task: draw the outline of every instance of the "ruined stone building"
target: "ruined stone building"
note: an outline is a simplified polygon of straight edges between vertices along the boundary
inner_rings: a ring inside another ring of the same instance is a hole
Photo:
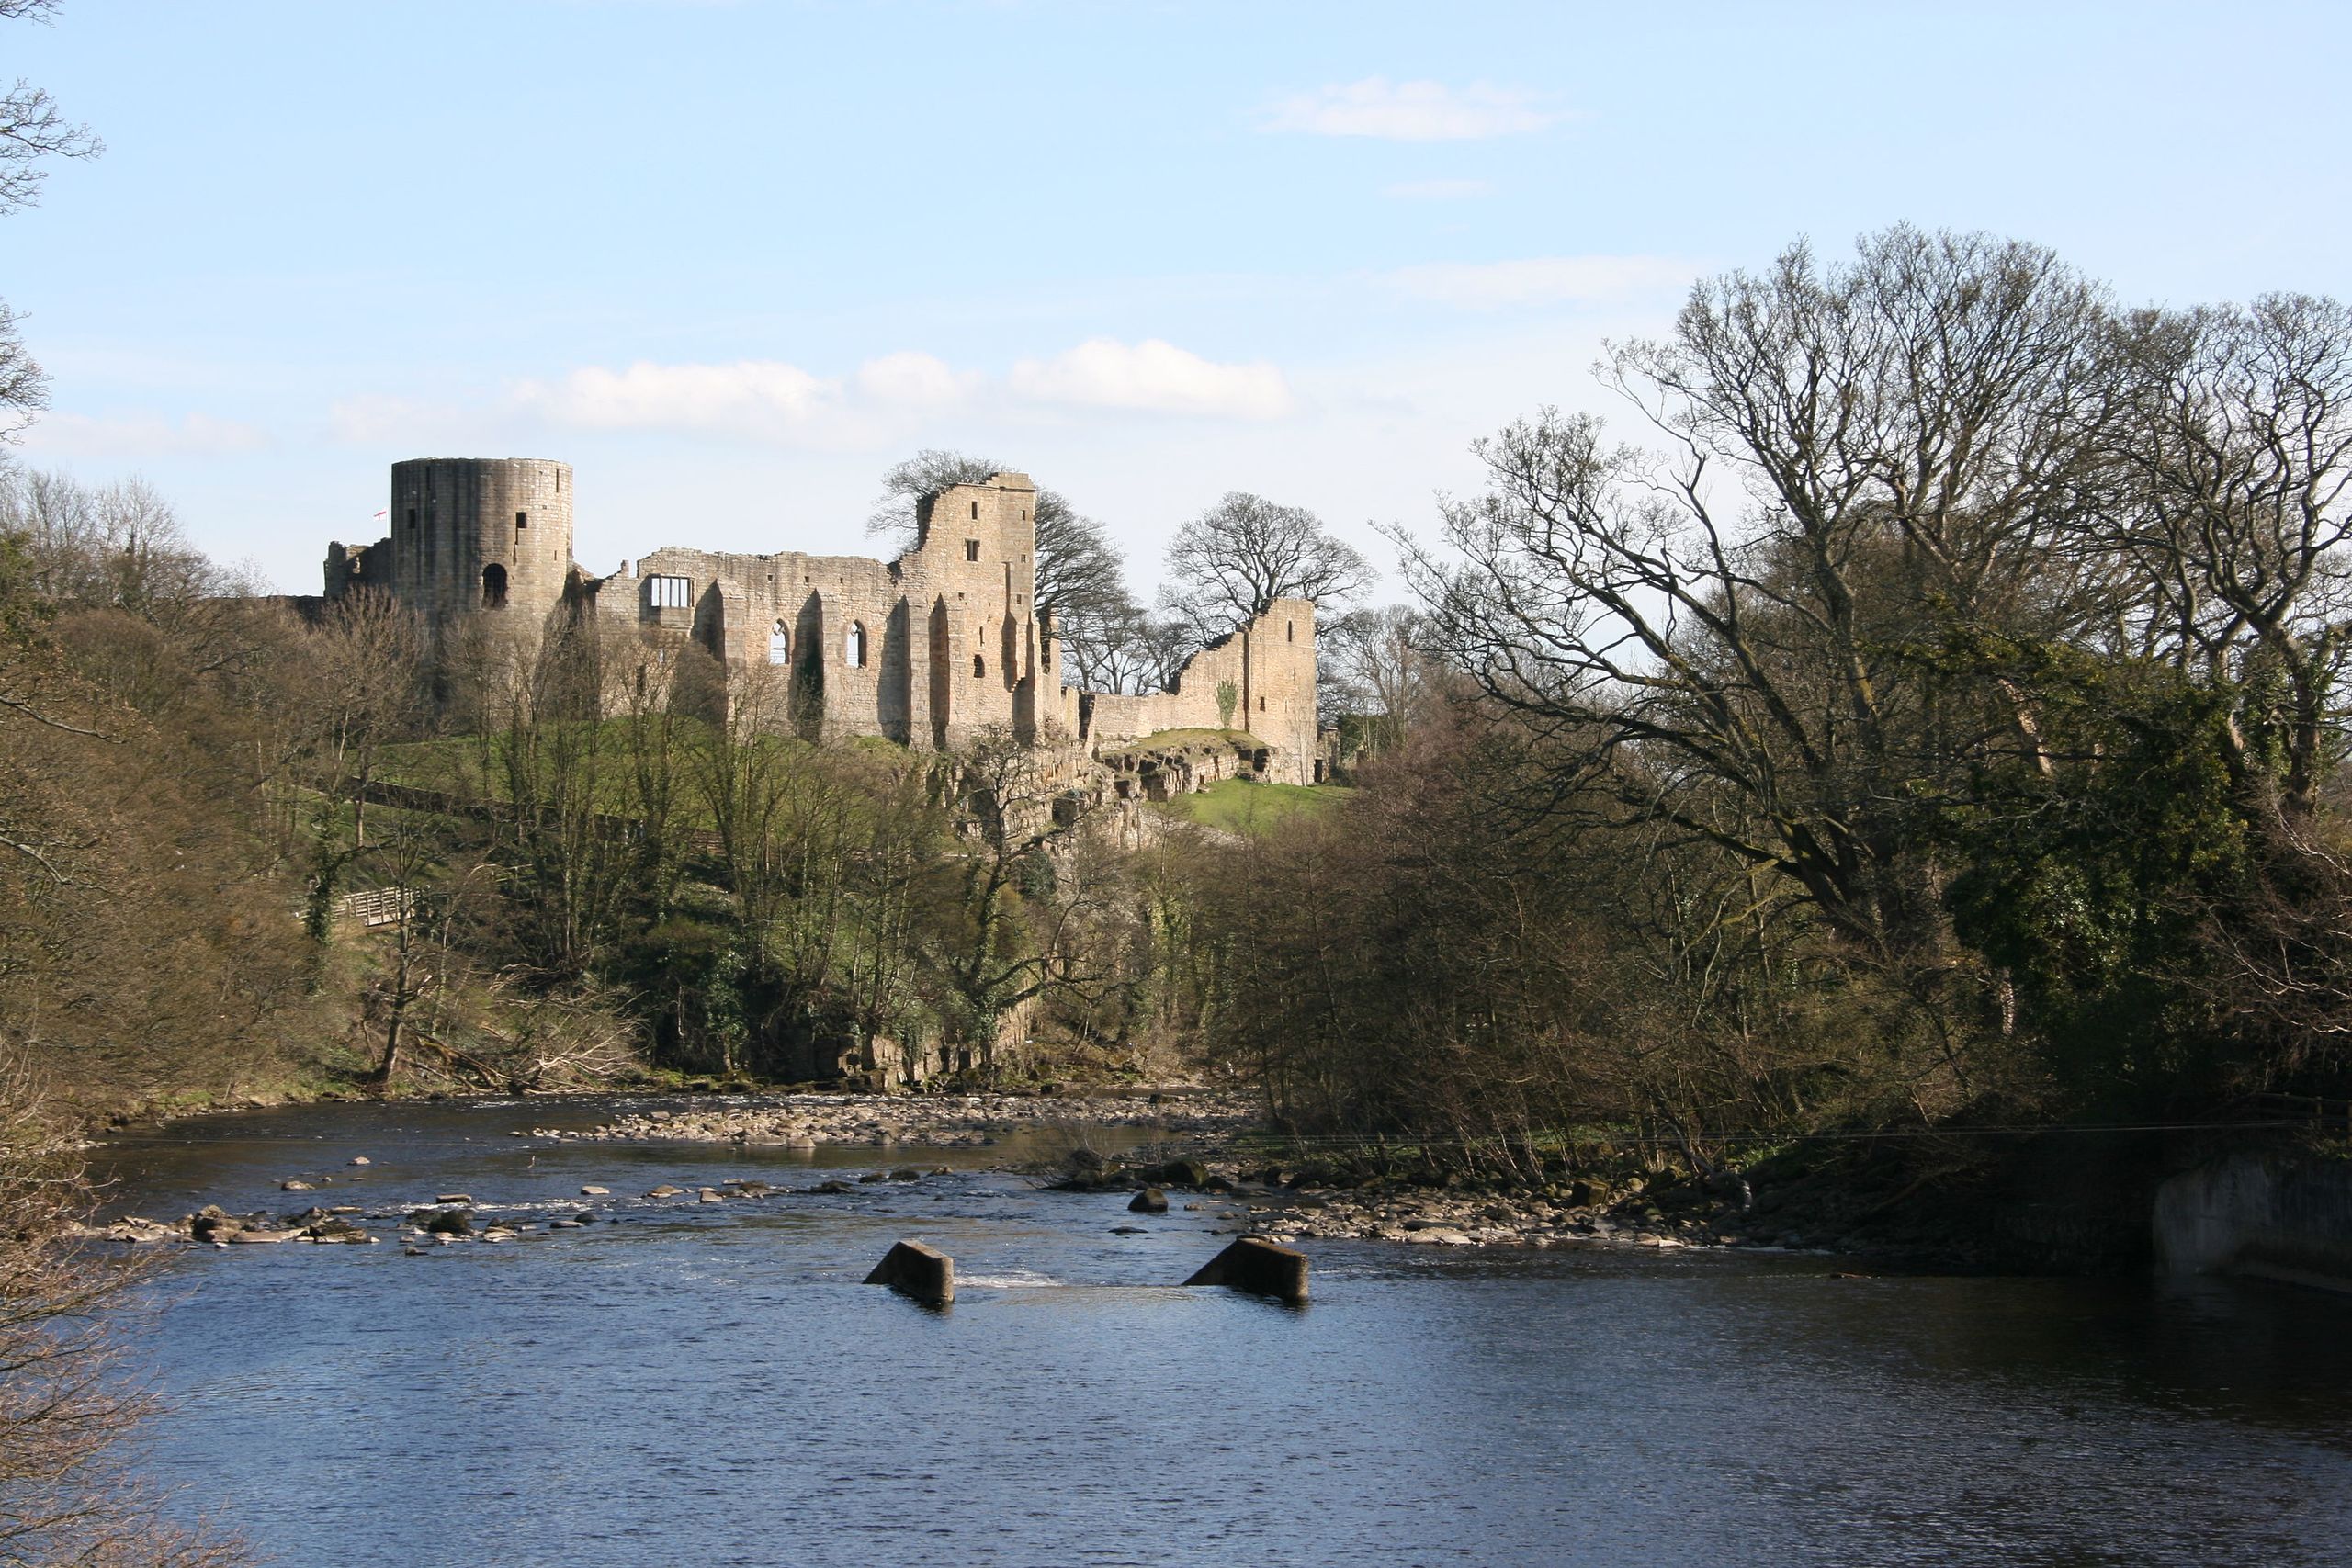
[[[665,546],[607,577],[588,573],[572,561],[573,479],[569,464],[543,459],[423,458],[392,465],[388,536],[364,547],[328,547],[325,597],[370,587],[415,610],[435,634],[488,616],[533,626],[560,613],[582,616],[610,631],[688,637],[729,668],[779,666],[789,687],[787,705],[804,729],[821,737],[877,736],[914,748],[954,749],[995,728],[1034,743],[1099,757],[1172,729],[1243,729],[1266,747],[1262,778],[1301,784],[1317,779],[1316,624],[1311,602],[1287,599],[1193,658],[1170,690],[1142,696],[1081,693],[1063,686],[1053,626],[1035,612],[1035,488],[1024,474],[1002,473],[940,491],[919,508],[917,543],[889,561],[791,551],[744,555]]]

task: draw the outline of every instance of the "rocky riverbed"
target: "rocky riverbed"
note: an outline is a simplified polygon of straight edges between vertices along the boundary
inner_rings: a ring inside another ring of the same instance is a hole
[[[1278,1168],[1250,1168],[1246,1161],[1214,1157],[1131,1168],[1084,1160],[1057,1184],[1082,1190],[1136,1188],[1137,1210],[1150,1213],[1171,1193],[1184,1210],[1223,1213],[1231,1232],[1255,1234],[1283,1243],[1327,1239],[1382,1240],[1425,1246],[1504,1247],[1763,1246],[1802,1243],[1769,1226],[1749,1226],[1736,1207],[1728,1203],[1660,1209],[1637,1181],[1611,1187],[1589,1180],[1475,1192],[1402,1180],[1371,1180],[1341,1187]]]
[[[583,1130],[536,1129],[516,1135],[567,1141],[599,1141],[733,1143],[808,1148],[830,1145],[984,1147],[1014,1132],[1066,1126],[1080,1134],[1089,1128],[1132,1128],[1156,1131],[1173,1141],[1227,1137],[1250,1124],[1255,1108],[1244,1097],[1200,1093],[1154,1094],[1145,1097],[984,1094],[902,1096],[822,1093],[782,1096],[629,1114],[600,1126]]]
[[[1691,1247],[1815,1244],[1747,1211],[1745,1188],[1732,1198],[1682,1181],[1623,1175],[1493,1187],[1381,1172],[1340,1156],[1275,1167],[1248,1151],[1256,1109],[1245,1097],[1182,1090],[1126,1095],[969,1094],[913,1097],[827,1093],[720,1098],[623,1111],[599,1123],[510,1129],[510,1135],[537,1145],[688,1145],[778,1148],[966,1148],[1005,1144],[1005,1166],[1046,1187],[1131,1194],[1139,1216],[1177,1210],[1200,1215],[1218,1234],[1255,1234],[1287,1242],[1352,1238],[1452,1247]],[[796,1188],[738,1177],[704,1186],[600,1176],[569,1201],[507,1201],[499,1193],[430,1192],[363,1203],[362,1171],[290,1170],[277,1183],[302,1207],[232,1213],[211,1204],[170,1222],[130,1217],[86,1233],[118,1241],[226,1246],[403,1240],[413,1249],[512,1241],[594,1224],[622,1210],[845,1195],[868,1183],[923,1181],[947,1169],[904,1163],[862,1173],[837,1170]]]

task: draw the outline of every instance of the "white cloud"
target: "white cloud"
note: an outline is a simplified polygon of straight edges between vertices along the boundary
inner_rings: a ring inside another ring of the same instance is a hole
[[[1591,255],[1529,258],[1486,264],[1434,264],[1408,267],[1385,275],[1390,286],[1408,297],[1470,309],[1555,304],[1607,304],[1683,288],[1702,270],[1691,263],[1670,257],[1637,255]]]
[[[1092,339],[1049,360],[1023,360],[1012,367],[1006,387],[1017,398],[1047,403],[1265,420],[1283,417],[1293,410],[1293,398],[1280,369],[1267,362],[1218,365],[1157,338],[1132,344],[1106,337]]]
[[[1459,89],[1430,79],[1397,83],[1375,75],[1351,84],[1328,85],[1278,101],[1262,112],[1261,130],[1416,141],[1473,140],[1534,131],[1567,118],[1564,112],[1544,107],[1544,96],[1527,89],[1476,82]]]
[[[24,440],[28,450],[62,456],[134,458],[150,456],[217,456],[254,451],[270,445],[270,435],[256,426],[193,412],[175,421],[160,415],[91,416],[68,412],[41,415]]]
[[[777,434],[805,425],[838,402],[842,388],[784,362],[747,360],[728,364],[659,365],[641,360],[622,370],[590,366],[577,369],[557,384],[525,381],[514,388],[514,402],[558,423],[597,429],[669,429],[761,435]]]
[[[854,384],[860,396],[876,402],[896,406],[943,407],[962,401],[977,388],[982,378],[971,373],[959,373],[933,355],[911,351],[890,354],[868,361],[857,371]]]
[[[1422,181],[1398,183],[1385,187],[1382,194],[1391,198],[1419,200],[1447,200],[1483,197],[1494,194],[1496,187],[1492,182],[1485,179],[1433,179]]]

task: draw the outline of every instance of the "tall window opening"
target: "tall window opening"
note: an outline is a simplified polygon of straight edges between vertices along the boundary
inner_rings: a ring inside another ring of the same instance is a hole
[[[406,522],[412,533],[416,532],[418,527],[418,513],[417,509],[411,507],[406,510]]]
[[[1295,641],[1295,622],[1285,621],[1286,641]]]
[[[508,578],[506,570],[502,564],[492,563],[484,567],[482,573],[482,608],[492,609],[505,607],[508,596]]]
[[[975,539],[965,541],[965,558],[967,562],[978,562],[980,558],[980,542]]]
[[[789,648],[789,637],[785,622],[778,618],[774,624],[768,638],[768,662],[773,665],[782,665],[788,662]]]
[[[514,518],[514,525],[517,530],[526,529],[528,525],[528,515],[526,511],[516,511]]]
[[[690,581],[684,577],[656,575],[647,579],[648,602],[654,608],[687,608],[689,604]]]
[[[979,503],[976,501],[970,503],[970,517],[976,521],[979,516]]]
[[[853,623],[848,628],[845,638],[845,661],[849,668],[861,668],[866,663],[866,631],[861,623]]]
[[[986,675],[984,656],[975,654],[972,660],[972,672],[975,678],[981,678]]]

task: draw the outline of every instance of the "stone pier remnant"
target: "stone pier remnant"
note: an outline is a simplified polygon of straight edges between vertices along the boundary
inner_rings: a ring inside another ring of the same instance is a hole
[[[921,1242],[899,1241],[863,1282],[886,1285],[912,1299],[932,1305],[952,1304],[955,1293],[953,1260],[950,1257]]]
[[[1293,1303],[1303,1303],[1308,1300],[1308,1260],[1305,1253],[1254,1236],[1246,1236],[1233,1242],[1182,1283],[1184,1287],[1220,1286],[1248,1292],[1271,1296]]]

